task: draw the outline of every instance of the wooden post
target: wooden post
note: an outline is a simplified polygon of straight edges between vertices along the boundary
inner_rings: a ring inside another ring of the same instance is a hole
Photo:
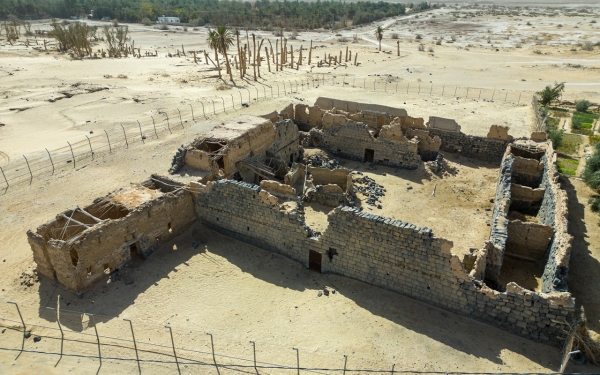
[[[397,41],[397,56],[400,56],[400,48],[399,43],[401,42]]]
[[[354,65],[357,66],[357,57],[358,53],[356,51],[354,61]]]
[[[293,52],[293,48],[290,44],[290,68],[293,69],[294,59]]]
[[[278,43],[279,45],[279,40],[276,40],[275,55],[275,63],[276,71],[279,71],[279,50]]]
[[[262,78],[260,72],[261,61],[260,52],[262,48],[263,42],[264,44],[264,39],[262,39],[260,43],[256,52],[256,58],[258,65],[257,70],[259,79],[260,78]]]
[[[312,50],[312,41],[311,39],[310,45],[308,58],[308,62],[309,66],[311,64]]]
[[[237,56],[234,56],[235,69],[238,70],[238,67]]]
[[[197,60],[196,51],[193,51],[194,61],[195,64],[197,64]]]
[[[255,34],[253,34],[253,39],[254,57],[255,58],[254,63],[253,69],[254,71],[254,81],[257,81],[256,63],[256,45]]]
[[[185,49],[184,50],[184,46],[182,43],[182,52],[184,56],[186,56]]]
[[[349,47],[347,45],[346,49],[345,60],[345,62],[348,62],[348,57]]]
[[[265,45],[265,50],[266,58],[268,65],[268,71],[271,72],[271,69],[269,57],[269,52],[267,47]]]
[[[284,49],[285,53],[284,55],[284,59],[283,63],[287,63],[287,39],[284,39],[283,44],[284,42]]]
[[[342,58],[342,51],[340,51],[339,58],[339,60],[335,61],[340,63],[338,64],[341,64]]]
[[[203,52],[204,54],[206,65],[208,65],[208,56],[205,50]]]

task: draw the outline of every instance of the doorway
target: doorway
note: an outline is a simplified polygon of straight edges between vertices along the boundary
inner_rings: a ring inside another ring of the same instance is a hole
[[[322,254],[316,251],[310,250],[309,251],[309,270],[321,273]]]
[[[143,260],[140,252],[140,248],[139,241],[137,241],[129,245],[130,253],[131,266],[136,266]]]
[[[364,160],[366,162],[374,163],[374,150],[372,149],[365,149]]]

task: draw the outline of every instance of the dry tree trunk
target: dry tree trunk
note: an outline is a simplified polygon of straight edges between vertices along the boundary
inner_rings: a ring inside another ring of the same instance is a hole
[[[254,81],[257,81],[256,63],[256,45],[255,34],[253,34],[253,40],[254,58],[255,58],[253,66],[254,77]]]
[[[265,45],[266,62],[267,60],[268,66],[268,71],[271,72],[271,67],[269,57],[269,52],[267,47]]]
[[[312,39],[310,42],[310,46],[308,58],[308,62],[309,66],[311,64],[312,50]]]

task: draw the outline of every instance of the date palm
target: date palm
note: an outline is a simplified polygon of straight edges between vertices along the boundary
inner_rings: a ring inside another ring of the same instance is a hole
[[[231,31],[225,26],[218,26],[216,30],[209,31],[209,47],[220,53],[225,56],[227,73],[230,75],[230,80],[233,81],[232,71],[230,65],[227,52],[230,47],[233,46],[233,35]]]
[[[207,42],[210,49],[214,50],[215,54],[215,59],[217,64],[218,70],[219,78],[222,78],[221,74],[221,70],[220,63],[218,57],[219,47],[219,43],[217,33],[215,30],[209,30],[208,33]]]
[[[379,51],[381,51],[381,41],[383,37],[383,28],[380,26],[379,25],[375,31],[375,35],[379,43]]]

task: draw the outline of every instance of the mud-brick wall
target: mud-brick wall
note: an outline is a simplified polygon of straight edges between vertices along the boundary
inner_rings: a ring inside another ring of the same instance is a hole
[[[480,137],[471,135],[467,135],[461,132],[453,132],[429,128],[428,131],[431,137],[438,135],[442,141],[440,149],[447,152],[454,153],[458,153],[466,157],[473,158],[484,161],[495,162],[501,161],[508,145],[512,141],[508,140],[502,140],[494,138]]]
[[[309,236],[309,231],[304,223],[302,216],[298,212],[288,213],[279,210],[278,200],[267,192],[256,185],[230,180],[222,180],[209,184],[207,191],[197,195],[195,201],[196,213],[200,221],[208,227],[228,236],[267,250],[281,254],[298,261],[304,265],[308,266],[308,251],[305,243]]]
[[[269,149],[275,156],[286,162],[293,162],[299,156],[299,134],[297,125],[290,119],[278,122],[275,124],[276,132],[276,140]],[[291,155],[292,159],[289,159]]]
[[[568,291],[567,280],[568,276],[572,237],[568,232],[568,200],[565,191],[561,189],[559,181],[559,175],[556,169],[556,156],[553,152],[552,146],[550,144],[541,160],[544,164],[544,170],[542,176],[542,181],[540,187],[545,189],[544,195],[538,215],[540,223],[554,227],[555,234],[549,247],[547,262],[542,277],[542,291],[547,293],[557,291],[564,292]]]
[[[335,155],[353,160],[361,161],[365,161],[365,150],[368,149],[374,150],[374,163],[384,165],[409,169],[417,169],[421,161],[417,148],[417,145],[409,142],[394,142],[379,138],[375,138],[369,133],[366,125],[359,123],[350,123],[340,126],[335,126],[321,131],[313,129],[310,133],[316,146],[325,149]]]

